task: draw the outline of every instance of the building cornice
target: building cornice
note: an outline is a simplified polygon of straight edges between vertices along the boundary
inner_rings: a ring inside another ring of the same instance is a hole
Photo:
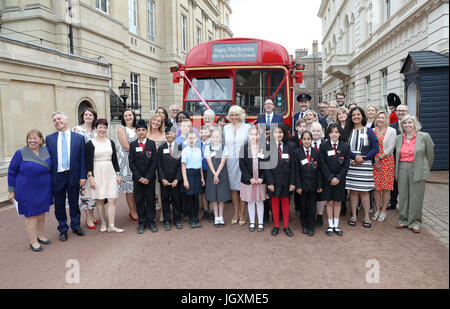
[[[329,25],[328,29],[322,39],[322,40],[321,44],[324,45],[324,43],[327,39],[328,35],[334,30],[334,26],[337,20],[341,15],[342,14],[340,14],[344,6],[347,4],[348,0],[344,0],[341,4],[337,11],[336,13],[335,11],[334,17],[332,21]]]

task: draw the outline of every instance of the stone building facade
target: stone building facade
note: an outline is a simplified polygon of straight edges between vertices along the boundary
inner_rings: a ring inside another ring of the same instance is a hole
[[[347,103],[354,102],[363,107],[369,104],[373,104],[384,110],[387,106],[386,96],[392,92],[398,94],[403,102],[405,98],[403,76],[400,72],[401,67],[409,51],[430,50],[448,55],[449,49],[449,37],[448,0],[395,0],[322,0],[318,15],[322,20],[323,81],[322,85],[323,99],[328,101],[334,99],[336,92],[346,93]]]

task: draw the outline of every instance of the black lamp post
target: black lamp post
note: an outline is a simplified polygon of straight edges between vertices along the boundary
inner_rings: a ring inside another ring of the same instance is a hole
[[[127,108],[126,103],[126,101],[129,96],[130,90],[130,86],[127,85],[124,79],[122,83],[118,88],[119,88],[120,96],[123,101],[123,106],[125,110]]]

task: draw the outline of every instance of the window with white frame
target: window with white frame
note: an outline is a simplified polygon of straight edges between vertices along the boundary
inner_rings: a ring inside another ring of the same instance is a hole
[[[139,111],[139,103],[140,99],[139,92],[139,74],[131,73],[130,74],[130,96],[132,109],[136,112]]]
[[[197,45],[201,44],[201,28],[199,27],[197,27],[197,34],[196,32],[197,38]]]
[[[185,15],[181,15],[181,40],[182,38],[181,45],[181,50],[185,52],[187,51],[187,18]]]
[[[387,68],[383,70],[381,70],[381,106],[386,106],[387,104],[387,77],[388,75]]]
[[[96,9],[97,9],[107,14],[108,14],[109,10],[109,0],[96,0],[95,6],[96,4]]]
[[[133,33],[137,34],[138,30],[138,26],[137,21],[138,20],[137,13],[137,0],[128,0],[128,4],[129,22],[129,31]]]
[[[150,88],[150,110],[152,111],[156,111],[158,106],[157,103],[157,79],[154,78],[150,78],[149,82]]]
[[[155,41],[155,4],[154,0],[148,0],[148,8],[147,6],[148,14],[148,39],[152,42],[154,43]]]
[[[366,106],[370,104],[370,75],[365,77],[365,98]]]

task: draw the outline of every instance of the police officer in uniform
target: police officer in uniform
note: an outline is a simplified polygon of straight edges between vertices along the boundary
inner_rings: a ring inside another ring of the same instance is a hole
[[[299,105],[300,111],[294,115],[292,127],[293,128],[293,132],[296,133],[295,123],[299,118],[303,118],[305,116],[306,112],[306,111],[310,109],[310,104],[311,96],[308,94],[303,93],[297,96],[297,100],[299,103]]]

